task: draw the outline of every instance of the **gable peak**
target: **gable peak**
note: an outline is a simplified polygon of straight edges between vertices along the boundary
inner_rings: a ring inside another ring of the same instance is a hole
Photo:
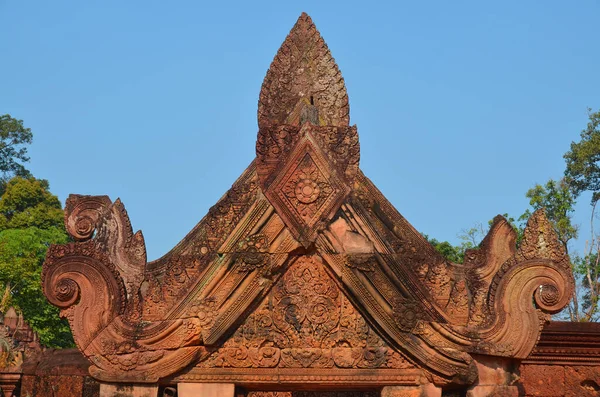
[[[275,124],[289,124],[290,116],[299,105],[309,104],[314,114],[318,114],[318,124],[334,126],[349,126],[349,109],[348,98],[343,78],[325,42],[310,17],[306,13],[302,13],[281,46],[268,70],[261,89],[258,107],[258,123],[260,128]]]

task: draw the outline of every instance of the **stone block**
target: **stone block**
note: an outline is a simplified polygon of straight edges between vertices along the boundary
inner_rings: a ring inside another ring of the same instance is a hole
[[[83,397],[83,389],[84,379],[82,376],[68,375],[59,376],[49,375],[44,376],[24,376],[20,395],[23,397],[43,397],[50,396],[73,397]]]
[[[425,384],[427,385],[415,386],[388,386],[383,388],[381,393],[381,397],[441,397],[441,389],[432,384]]]
[[[573,367],[565,367],[565,377],[564,384],[565,392],[564,397],[591,397],[600,395],[600,368],[597,366],[575,366]]]
[[[467,397],[520,397],[519,391],[516,386],[496,385],[481,385],[475,387],[467,392]]]
[[[178,392],[178,397],[234,397],[235,393],[235,384],[213,383],[179,383],[177,388]]]
[[[564,367],[560,366],[530,365],[523,365],[521,368],[521,377],[520,381],[526,396],[537,397],[560,397],[564,396],[565,384],[565,372]]]
[[[158,397],[158,385],[132,384],[116,384],[100,383],[100,397]]]

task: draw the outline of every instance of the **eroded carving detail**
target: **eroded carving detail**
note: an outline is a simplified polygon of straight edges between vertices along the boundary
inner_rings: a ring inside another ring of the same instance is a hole
[[[289,119],[290,114],[295,114],[299,120],[301,111],[293,109],[303,99],[307,105],[313,103],[319,110],[319,117],[325,125],[347,126],[349,122],[349,111],[348,98],[344,82],[340,72],[327,46],[309,16],[303,13],[285,40],[268,70],[261,89],[258,110],[258,121],[260,127],[271,124],[292,124]]]
[[[325,271],[321,262],[316,257],[301,257],[287,271],[258,309],[249,317],[223,346],[200,366],[204,368],[226,367],[243,368],[253,367],[262,368],[278,367],[289,368],[413,368],[402,356],[385,344],[367,324]]]
[[[333,193],[333,189],[331,185],[325,177],[320,171],[309,153],[306,153],[296,168],[287,179],[283,181],[282,192],[291,208],[294,208],[306,223],[311,223],[318,211]]]

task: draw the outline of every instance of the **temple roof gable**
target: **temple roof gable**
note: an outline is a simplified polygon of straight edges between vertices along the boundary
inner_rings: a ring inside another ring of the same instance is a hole
[[[341,381],[363,384],[420,384],[426,379],[437,384],[471,384],[477,376],[473,355],[524,358],[533,350],[543,324],[570,300],[574,284],[569,262],[542,210],[533,214],[518,248],[512,228],[499,216],[479,248],[468,252],[465,263],[452,263],[444,259],[392,205],[359,169],[360,151],[357,126],[350,126],[348,100],[343,79],[330,52],[309,16],[303,13],[278,51],[265,78],[259,97],[256,157],[230,189],[182,241],[163,257],[148,263],[143,235],[133,230],[124,205],[105,196],[70,195],[65,208],[65,225],[74,242],[50,247],[42,272],[44,293],[69,321],[78,347],[91,362],[90,374],[106,382],[155,382],[166,377],[261,383],[300,382],[312,378],[322,383],[318,368],[331,368]]]

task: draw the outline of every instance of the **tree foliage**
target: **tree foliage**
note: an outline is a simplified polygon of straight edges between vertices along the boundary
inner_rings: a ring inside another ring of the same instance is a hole
[[[28,128],[24,127],[22,120],[14,119],[9,114],[0,115],[0,172],[4,181],[13,176],[30,176],[30,172],[25,167],[22,163],[30,161],[27,155],[27,145],[31,144],[32,140],[32,131]]]
[[[28,178],[16,177],[7,182],[4,193],[1,197],[0,202],[0,231],[5,229],[35,227],[43,229],[47,229],[53,227],[63,229],[63,213],[60,202],[57,197],[49,192],[49,185],[47,181],[37,179],[30,177]]]
[[[577,238],[578,234],[578,226],[573,224],[572,217],[575,209],[576,199],[574,194],[566,180],[564,179],[557,181],[550,179],[543,185],[537,184],[526,192],[526,197],[530,199],[529,203],[531,207],[518,219],[525,222],[531,215],[533,211],[544,208],[546,216],[552,225],[560,242],[568,253],[568,245],[570,241]]]
[[[577,321],[598,321],[598,307],[600,292],[600,268],[598,258],[598,253],[600,246],[600,241],[594,230],[594,224],[596,220],[596,209],[600,196],[600,111],[593,112],[591,108],[587,110],[589,119],[586,127],[580,134],[580,141],[571,143],[570,150],[565,153],[564,158],[566,162],[565,180],[575,199],[583,193],[591,192],[590,229],[590,235],[587,241],[585,250],[582,255],[571,255],[571,261],[574,267],[574,273],[577,279],[577,288],[570,309],[571,319]]]
[[[454,246],[447,241],[440,241],[434,238],[430,238],[427,234],[422,234],[425,239],[447,260],[454,263],[462,263],[464,258],[464,251],[461,251],[460,246]]]
[[[594,112],[588,108],[589,117],[589,121],[586,128],[580,133],[580,142],[572,142],[570,149],[564,156],[566,163],[565,177],[575,196],[587,191],[592,193],[592,203],[597,202],[600,196],[600,111]]]
[[[58,309],[50,305],[43,294],[41,286],[41,270],[46,251],[50,244],[60,244],[68,242],[65,233],[58,228],[42,229],[35,227],[29,227],[24,229],[6,229],[0,233],[0,282],[10,290],[10,304],[22,312],[25,319],[40,338],[41,343],[50,347],[62,347],[71,346],[73,342],[68,323],[59,317]]]
[[[488,232],[493,222],[493,218],[487,222],[487,226],[484,226],[481,222],[468,229],[463,229],[457,236],[460,241],[460,245],[453,245],[447,241],[440,241],[425,234],[422,234],[428,242],[447,260],[451,262],[460,264],[464,262],[465,252],[470,249],[475,249],[479,247],[481,242]],[[502,214],[514,229],[517,234],[517,241],[519,242],[523,233],[523,227],[517,225],[515,219],[506,214]]]
[[[32,178],[15,177],[7,183],[4,193],[0,198],[0,285],[10,291],[10,303],[23,313],[24,318],[38,334],[42,343],[50,347],[72,346],[73,342],[68,323],[59,317],[58,309],[50,305],[43,294],[41,286],[41,271],[46,252],[50,244],[65,244],[68,238],[63,225],[63,215],[58,198],[49,192],[48,182]]]

